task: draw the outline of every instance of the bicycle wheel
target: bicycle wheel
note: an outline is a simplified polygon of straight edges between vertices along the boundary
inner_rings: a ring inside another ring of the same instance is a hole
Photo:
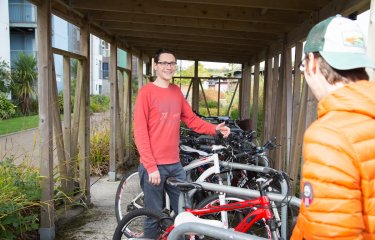
[[[122,219],[124,215],[133,210],[141,208],[144,206],[143,199],[143,192],[141,188],[140,183],[139,175],[137,169],[132,169],[122,178],[118,186],[115,199],[115,210],[117,222],[118,222]]]
[[[150,209],[142,208],[130,212],[121,219],[116,228],[113,236],[113,240],[117,240],[123,238],[123,239],[128,238],[138,238],[143,237],[144,229],[144,223],[147,218],[151,218],[157,221],[158,225],[158,231],[157,235],[164,233],[167,228],[173,224],[173,220],[169,217],[165,217],[160,213]]]
[[[228,217],[228,228],[235,228],[244,218],[247,215],[256,208],[252,209],[240,209],[232,211],[227,211]],[[248,231],[247,233],[260,237],[267,238],[269,237],[270,229],[268,225],[266,224],[264,220],[260,220],[254,224]],[[206,208],[219,205],[219,196],[216,194],[210,196],[199,203],[195,209]],[[231,203],[243,201],[246,199],[232,195],[226,195],[225,199],[227,203]],[[219,213],[215,213],[207,215],[201,216],[201,218],[206,219],[210,219],[221,220],[221,216],[220,211]]]

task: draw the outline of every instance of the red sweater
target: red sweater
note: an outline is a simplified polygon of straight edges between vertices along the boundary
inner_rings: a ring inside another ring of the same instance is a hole
[[[180,119],[190,128],[198,133],[214,135],[216,132],[216,126],[204,121],[195,115],[183,95],[178,86],[170,83],[168,88],[162,88],[157,86],[150,82],[140,90],[137,97],[134,114],[134,128],[135,142],[140,155],[140,161],[148,172],[151,173],[157,170],[157,165],[173,164],[179,162],[179,148],[180,126]]]

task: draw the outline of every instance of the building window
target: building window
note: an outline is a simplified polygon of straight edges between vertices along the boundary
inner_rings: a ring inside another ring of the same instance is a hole
[[[109,75],[109,64],[107,62],[103,62],[102,66],[103,74],[103,79],[108,79]]]

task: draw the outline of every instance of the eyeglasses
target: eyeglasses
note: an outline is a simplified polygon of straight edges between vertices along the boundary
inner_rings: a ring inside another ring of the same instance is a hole
[[[175,68],[177,64],[176,62],[168,62],[162,61],[164,62],[157,62],[158,65],[159,63],[162,67],[166,67],[169,66],[173,68]]]

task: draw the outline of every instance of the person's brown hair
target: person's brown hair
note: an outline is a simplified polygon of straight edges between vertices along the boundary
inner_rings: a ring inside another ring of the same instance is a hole
[[[159,62],[160,55],[164,53],[172,54],[173,55],[175,59],[177,59],[175,54],[174,51],[173,51],[170,49],[164,48],[159,49],[155,54],[154,57],[154,62],[157,63]]]
[[[347,70],[339,70],[331,67],[318,52],[313,52],[315,58],[316,58],[321,72],[326,79],[328,83],[333,84],[340,82],[346,83],[355,82],[361,80],[369,80],[369,77],[365,69],[366,68],[359,68]],[[306,66],[307,64],[309,60],[310,59],[306,58]]]

